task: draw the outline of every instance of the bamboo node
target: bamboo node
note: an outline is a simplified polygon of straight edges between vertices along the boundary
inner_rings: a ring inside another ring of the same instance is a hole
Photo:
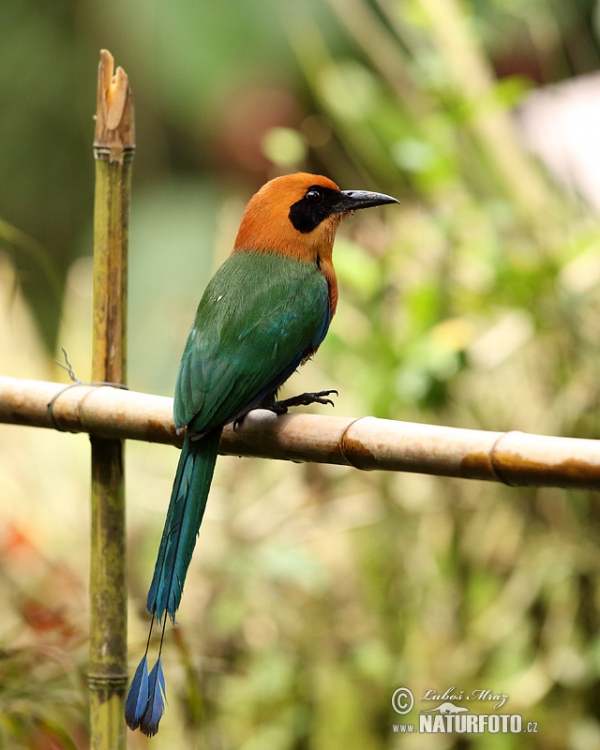
[[[359,417],[349,422],[344,429],[339,440],[339,449],[347,464],[359,470],[370,470],[372,467],[363,463],[358,460],[361,456],[367,459],[373,458],[372,452],[368,450],[360,440],[350,437],[349,432],[352,427],[358,422],[368,417]]]
[[[490,452],[490,456],[491,470],[498,481],[508,486],[516,486],[505,474],[506,466],[503,460],[502,451],[499,444],[508,436],[513,435],[524,434],[517,430],[511,430],[501,434],[494,443]]]
[[[129,681],[128,673],[123,673],[111,675],[94,674],[88,673],[87,678],[88,686],[90,690],[99,691],[109,690],[112,691],[119,691],[127,688]]]

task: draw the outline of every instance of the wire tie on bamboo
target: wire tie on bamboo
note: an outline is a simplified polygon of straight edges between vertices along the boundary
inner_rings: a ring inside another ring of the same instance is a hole
[[[77,377],[68,357],[66,349],[61,347],[62,352],[65,360],[65,364],[55,359],[55,363],[64,370],[66,371],[72,383],[66,386],[56,394],[53,397],[47,405],[47,414],[49,420],[57,431],[66,432],[72,432],[61,427],[55,418],[53,410],[55,404],[59,397],[67,391],[78,386],[96,387],[107,386],[125,390],[129,390],[128,386],[124,384],[104,381],[88,382],[84,382]]]

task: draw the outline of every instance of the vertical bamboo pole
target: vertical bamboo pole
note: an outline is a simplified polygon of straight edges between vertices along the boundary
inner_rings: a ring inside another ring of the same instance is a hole
[[[135,148],[134,107],[127,76],[120,67],[114,72],[114,59],[108,51],[102,49],[100,59],[94,152],[96,171],[94,218],[94,275],[92,380],[125,384],[126,377],[126,341],[127,253],[131,173]],[[90,609],[90,653],[89,666],[91,750],[120,750],[125,747],[124,701],[127,684],[125,548],[124,441],[92,438]]]

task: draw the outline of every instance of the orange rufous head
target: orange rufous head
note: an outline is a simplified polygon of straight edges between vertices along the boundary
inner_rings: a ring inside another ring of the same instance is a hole
[[[327,177],[306,173],[297,173],[276,178],[266,183],[251,199],[244,213],[234,246],[234,252],[252,251],[257,252],[280,253],[295,259],[316,263],[329,284],[332,315],[335,310],[337,298],[337,283],[332,261],[332,250],[336,231],[342,218],[353,210],[391,203],[399,203],[396,199],[384,194],[358,190],[341,191],[337,185]]]

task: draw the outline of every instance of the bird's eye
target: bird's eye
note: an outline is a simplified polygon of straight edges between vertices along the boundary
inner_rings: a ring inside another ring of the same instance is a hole
[[[323,193],[316,187],[311,187],[307,192],[305,198],[309,203],[314,204],[321,202],[323,198]]]

